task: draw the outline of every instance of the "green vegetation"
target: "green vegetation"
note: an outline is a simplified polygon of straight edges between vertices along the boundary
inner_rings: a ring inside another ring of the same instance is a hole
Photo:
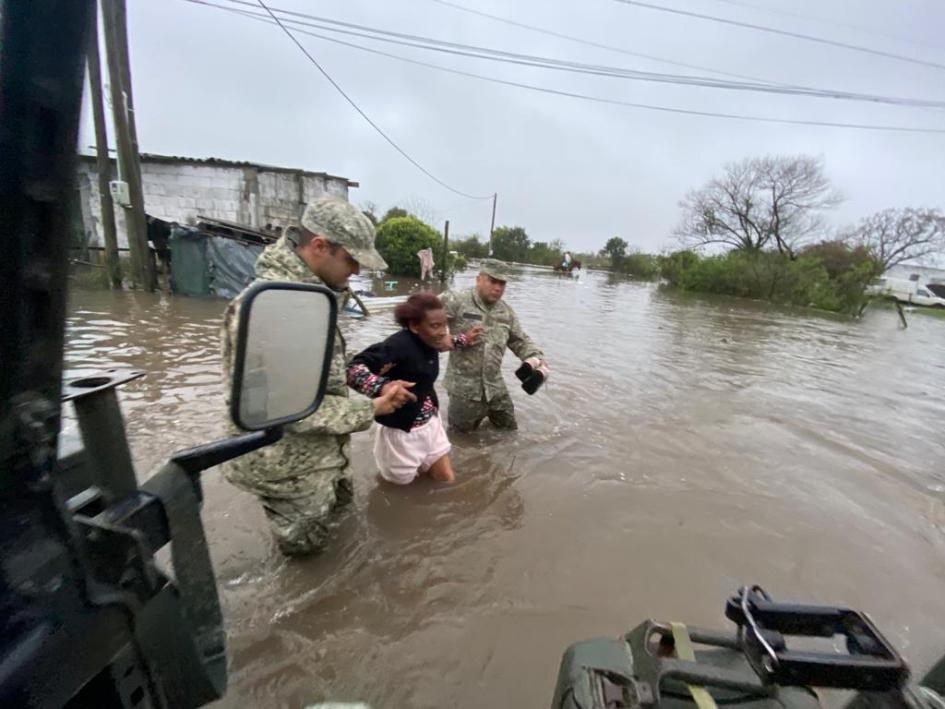
[[[842,198],[830,185],[821,159],[801,155],[752,158],[723,166],[722,173],[697,190],[690,191],[680,203],[682,218],[675,235],[691,248],[659,258],[660,274],[671,284],[683,290],[725,294],[849,313],[857,313],[866,299],[864,292],[871,280],[899,261],[926,257],[945,248],[945,216],[933,209],[888,209],[863,220],[857,228],[848,230],[842,239],[811,243],[825,232],[824,212],[837,206]],[[727,253],[702,257],[693,250],[703,247],[730,249]],[[607,242],[619,262],[619,245]]]
[[[583,268],[587,269],[606,270],[610,269],[610,263],[606,256],[603,256],[598,253],[582,252],[572,252],[573,258],[581,262]]]
[[[934,209],[887,209],[846,230],[841,239],[813,242],[826,232],[825,214],[843,199],[827,179],[822,159],[802,155],[750,158],[723,166],[720,174],[699,189],[689,191],[680,203],[682,218],[675,232],[687,249],[660,256],[633,250],[626,240],[614,235],[598,253],[572,253],[584,268],[603,269],[641,279],[662,279],[682,291],[722,294],[845,313],[857,313],[866,301],[865,287],[891,265],[941,252],[945,245],[945,215]],[[498,226],[493,232],[493,255],[500,260],[546,266],[560,265],[565,248],[561,241],[532,242],[523,226]],[[407,245],[399,230],[389,246],[378,247],[392,265],[392,273],[418,274],[416,254],[422,240],[418,237]],[[487,257],[489,241],[475,234],[452,240],[450,247],[465,259],[462,265],[450,262],[451,268],[463,268],[466,259]],[[399,225],[404,217],[414,221],[439,240],[437,234],[396,206],[387,212],[378,227],[379,244],[387,223]],[[407,254],[401,259],[387,256],[385,248]],[[715,253],[703,256],[701,248]],[[937,316],[941,311],[927,310]]]
[[[473,234],[456,240],[451,240],[450,245],[453,250],[469,259],[473,259],[484,258],[488,256],[488,243],[477,234]]]
[[[922,316],[935,317],[945,320],[945,308],[933,307],[913,306],[902,302],[901,306],[908,309],[906,312],[907,317],[917,314]],[[893,311],[897,308],[894,299],[876,297],[870,300],[867,312],[873,309],[880,309]]]
[[[692,251],[680,251],[660,258],[660,269],[663,276],[670,284],[682,290],[723,294],[770,301],[775,303],[814,307],[835,312],[852,313],[858,311],[864,299],[864,289],[880,271],[878,263],[864,250],[852,248],[840,242],[824,242],[802,250],[798,256],[791,258],[776,251],[732,251],[726,254],[703,257]]]
[[[533,242],[526,256],[526,262],[532,264],[552,267],[561,263],[565,249],[560,241],[554,241],[550,243],[544,242]]]
[[[449,273],[452,274],[466,269],[469,264],[465,255],[456,251],[451,248],[449,258]]]
[[[539,241],[532,242],[524,228],[518,226],[514,227],[501,226],[494,229],[493,238],[494,257],[503,260],[551,267],[561,262],[565,248],[560,241],[543,242]],[[469,258],[484,258],[488,256],[488,241],[474,234],[459,239],[451,243],[451,248]]]
[[[493,236],[493,254],[495,258],[506,261],[525,263],[529,255],[531,244],[525,229],[519,226],[511,227],[501,226],[494,229]]]
[[[434,229],[413,216],[398,216],[382,220],[377,229],[376,240],[376,247],[388,265],[387,274],[419,278],[421,274],[417,252],[430,247],[434,253],[434,260],[438,261],[442,253],[442,238]]]
[[[628,243],[619,237],[613,237],[607,241],[599,256],[608,258],[611,272],[624,273],[640,279],[653,279],[659,276],[660,266],[657,256],[640,252],[627,253]]]
[[[380,223],[393,219],[404,217],[412,217],[417,218],[405,209],[400,207],[394,206],[387,210],[379,222]]]

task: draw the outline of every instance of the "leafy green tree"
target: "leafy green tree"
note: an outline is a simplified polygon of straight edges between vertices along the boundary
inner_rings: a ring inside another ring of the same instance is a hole
[[[869,265],[876,275],[880,275],[884,269],[881,263],[874,259],[869,249],[862,245],[852,246],[841,240],[827,240],[808,246],[801,251],[801,255],[814,257],[818,258],[826,269],[830,278],[835,278],[862,265]]]
[[[379,223],[385,222],[391,219],[413,216],[406,210],[400,207],[394,206],[387,210],[381,219]]]
[[[626,254],[628,243],[619,237],[614,236],[608,240],[602,250],[602,255],[606,255],[610,260],[612,270],[618,270]]]
[[[527,258],[526,262],[533,264],[547,266],[553,266],[561,262],[563,253],[563,246],[561,242],[556,240],[550,243],[542,242],[532,242]]]
[[[529,252],[530,240],[524,228],[517,226],[513,227],[501,226],[496,228],[493,233],[493,254],[495,258],[506,261],[525,262]]]
[[[450,244],[451,249],[463,255],[467,258],[484,258],[488,256],[488,243],[482,241],[478,235],[474,234],[455,240],[451,239]]]
[[[628,274],[635,277],[645,279],[655,278],[659,273],[659,265],[657,257],[651,254],[639,252],[635,252],[622,257],[618,262],[618,268],[619,272]]]
[[[385,217],[377,228],[376,248],[388,264],[387,273],[400,276],[417,277],[421,276],[420,263],[416,253],[426,248],[433,249],[435,262],[442,258],[442,241],[440,235],[433,229],[416,218],[411,216],[394,217],[389,219]]]

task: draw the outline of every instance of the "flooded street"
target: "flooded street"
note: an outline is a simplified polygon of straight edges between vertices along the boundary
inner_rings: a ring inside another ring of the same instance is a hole
[[[543,347],[554,375],[533,398],[518,387],[511,353],[505,367],[521,430],[451,437],[458,484],[448,488],[425,482],[397,490],[376,480],[369,433],[354,435],[355,506],[341,521],[331,550],[318,558],[286,563],[271,543],[261,509],[252,497],[229,486],[216,469],[205,474],[204,516],[229,632],[230,691],[219,707],[297,707],[325,699],[366,701],[374,707],[548,707],[560,657],[568,643],[598,635],[617,636],[648,617],[724,627],[723,602],[740,584],[758,582],[777,598],[852,605],[868,612],[919,672],[945,651],[941,625],[945,606],[945,320],[913,314],[902,331],[894,311],[870,310],[859,323],[738,300],[701,299],[593,272],[576,281],[529,268],[510,281],[507,294],[528,333]],[[120,390],[133,450],[142,477],[175,450],[226,434],[217,334],[224,301],[75,290],[71,295],[67,365],[74,372],[119,365],[149,372]],[[395,330],[388,310],[368,319],[343,321],[351,354]],[[472,272],[458,278],[457,286],[472,285]]]

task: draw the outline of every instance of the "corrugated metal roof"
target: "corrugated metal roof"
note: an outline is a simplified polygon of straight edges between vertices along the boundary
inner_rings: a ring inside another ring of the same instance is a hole
[[[238,161],[213,157],[205,158],[200,158],[180,156],[173,156],[145,153],[140,153],[140,159],[144,162],[172,164],[178,163],[182,164],[205,165],[213,167],[250,167],[265,171],[302,174],[308,176],[319,177],[345,181],[349,187],[359,187],[359,183],[344,177],[322,172],[318,172],[295,168],[291,168],[244,161]],[[79,154],[80,159],[94,161],[96,156],[87,154]]]

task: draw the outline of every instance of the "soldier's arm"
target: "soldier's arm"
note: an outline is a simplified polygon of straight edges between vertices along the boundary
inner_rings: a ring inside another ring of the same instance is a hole
[[[330,435],[343,435],[365,430],[369,428],[374,418],[374,406],[371,400],[360,396],[349,397],[336,395],[325,395],[319,408],[314,414],[303,420],[286,426],[287,430],[297,433],[303,433],[307,432]]]
[[[374,414],[374,406],[369,399],[326,394],[318,410],[312,415],[300,421],[286,425],[285,429],[296,433],[311,432],[338,435],[365,430],[370,427]],[[232,347],[235,342],[240,302],[238,298],[229,305],[225,314],[221,335],[222,343],[222,350],[228,401],[232,363]]]
[[[459,311],[458,296],[456,292],[451,290],[441,295],[440,299],[443,304],[447,316],[448,324],[452,327],[459,315]]]
[[[512,311],[511,316],[510,330],[508,342],[509,349],[521,360],[532,358],[544,359],[543,353],[536,343],[529,338],[522,328],[516,315]]]
[[[232,354],[233,340],[235,336],[235,324],[236,306],[235,301],[228,305],[224,315],[224,319],[220,329],[221,359],[223,367],[224,379],[225,384],[228,391],[231,384],[231,380],[233,360]]]
[[[454,333],[457,321],[460,319],[462,312],[462,306],[460,302],[460,296],[454,291],[449,291],[439,297],[444,306],[450,331],[453,332],[452,338],[452,349],[461,349],[475,346],[480,342],[478,337],[469,337],[472,331],[464,333]]]

